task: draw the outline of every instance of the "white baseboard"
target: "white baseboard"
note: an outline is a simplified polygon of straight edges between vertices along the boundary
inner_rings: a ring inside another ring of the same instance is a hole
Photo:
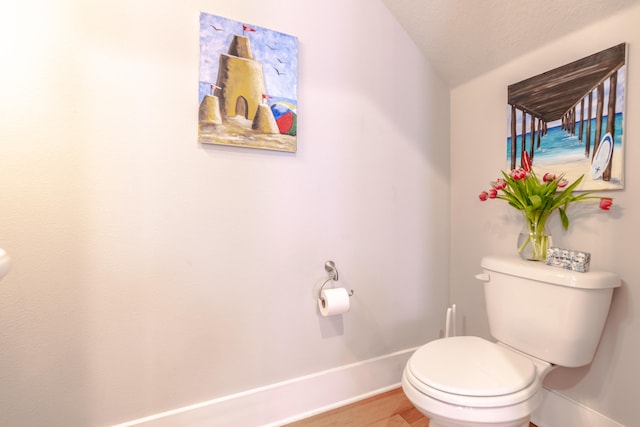
[[[242,427],[268,426],[273,427],[296,421],[311,416],[399,387],[403,368],[416,347],[340,367],[227,396],[119,424],[115,427],[143,426],[148,427],[208,427],[215,425]]]
[[[624,427],[624,426],[597,412],[553,390],[543,388],[543,396],[541,404],[533,414],[531,421],[539,427]]]

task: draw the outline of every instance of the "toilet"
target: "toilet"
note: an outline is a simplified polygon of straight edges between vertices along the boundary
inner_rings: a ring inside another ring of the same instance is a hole
[[[510,256],[486,256],[481,261],[482,273],[475,277],[483,282],[490,331],[496,342],[473,336],[448,337],[429,342],[415,351],[406,364],[402,379],[403,391],[416,408],[430,419],[430,427],[523,427],[528,426],[531,414],[540,403],[542,383],[547,373],[558,367],[577,367],[588,365],[593,360],[607,317],[614,289],[622,284],[618,275],[604,271],[576,272]]]

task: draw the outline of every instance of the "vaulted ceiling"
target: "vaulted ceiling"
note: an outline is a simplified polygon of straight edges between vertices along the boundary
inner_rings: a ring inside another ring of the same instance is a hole
[[[640,0],[428,0],[383,0],[387,7],[413,39],[446,83],[452,88],[506,63],[531,50],[542,46],[558,38],[604,18],[622,11]]]

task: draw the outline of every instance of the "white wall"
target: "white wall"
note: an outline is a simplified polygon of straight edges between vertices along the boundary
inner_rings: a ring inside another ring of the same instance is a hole
[[[449,92],[384,6],[371,0],[308,2],[272,0],[161,2],[147,0],[99,2],[33,0],[3,4],[0,14],[0,94],[0,244],[13,258],[15,266],[0,286],[0,425],[105,425],[128,420],[412,347],[439,336],[448,302],[449,248]],[[299,37],[299,133],[297,154],[201,145],[196,142],[198,74],[198,18],[201,10]],[[325,276],[324,262],[335,260],[343,285],[355,289],[351,313],[325,320],[318,316],[314,291]]]
[[[638,117],[640,113],[640,40],[640,6],[635,6],[622,13],[548,45],[453,90],[451,95],[452,181],[452,228],[451,232],[452,268],[452,299],[464,314],[467,333],[488,336],[481,285],[472,277],[478,272],[481,257],[488,253],[514,253],[516,236],[520,228],[519,213],[501,202],[480,204],[477,196],[505,167],[505,146],[507,101],[506,97],[508,85],[623,42],[628,42],[627,104],[624,133],[625,149],[625,190],[610,193],[615,199],[615,206],[610,213],[569,208],[569,216],[572,222],[568,232],[563,231],[558,217],[553,218],[551,226],[555,245],[591,252],[591,268],[611,270],[620,274],[624,283],[622,288],[616,291],[609,320],[595,360],[591,366],[573,370],[557,370],[547,378],[546,386],[624,425],[638,425],[637,396],[635,391],[640,383],[640,369],[637,362],[640,346],[638,339],[640,300],[634,296],[639,288],[640,266],[634,259],[640,234],[640,224],[634,211],[640,207],[637,196],[640,183],[640,174],[635,166],[640,162]],[[545,316],[544,307],[540,307],[540,316]]]

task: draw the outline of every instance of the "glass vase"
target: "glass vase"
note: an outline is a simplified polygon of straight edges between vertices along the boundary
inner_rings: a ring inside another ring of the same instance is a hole
[[[520,256],[525,260],[546,261],[547,249],[552,246],[552,237],[546,225],[546,216],[531,218],[524,215],[523,225],[517,240],[517,249]]]

